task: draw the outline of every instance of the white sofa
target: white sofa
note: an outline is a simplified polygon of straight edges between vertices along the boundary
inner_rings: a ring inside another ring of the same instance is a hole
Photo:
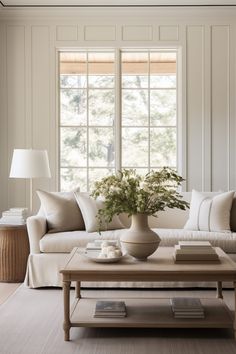
[[[47,233],[47,221],[41,206],[37,215],[27,218],[27,224],[30,246],[30,252],[25,283],[29,287],[33,288],[49,286],[61,286],[61,276],[59,272],[65,263],[71,250],[76,246],[83,247],[90,241],[97,238],[106,239],[114,239],[119,238],[124,229],[104,231],[100,235],[96,232],[88,233],[84,230],[80,231],[72,231],[53,233]],[[232,232],[221,232],[191,231],[182,229],[188,218],[189,210],[184,211],[177,209],[169,209],[163,212],[158,213],[158,218],[151,217],[148,224],[157,232],[161,239],[161,246],[174,246],[180,240],[209,240],[213,246],[221,247],[224,251],[230,255],[233,260],[236,260],[236,198],[234,198],[231,210],[231,226]],[[84,283],[82,286],[96,286],[129,287],[157,287],[166,285],[169,286],[183,286],[187,284],[175,283],[162,284],[160,283],[113,283],[95,284]],[[182,197],[189,202],[191,198],[191,192],[185,192]],[[188,283],[187,286],[208,286],[213,284],[200,283],[196,284]],[[129,220],[123,216],[122,221],[128,228]],[[210,196],[213,196],[217,193],[206,193]]]

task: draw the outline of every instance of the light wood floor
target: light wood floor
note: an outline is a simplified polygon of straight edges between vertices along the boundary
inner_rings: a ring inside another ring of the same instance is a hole
[[[12,295],[21,284],[22,283],[1,283],[0,281],[0,305],[4,302],[5,302],[8,297]]]

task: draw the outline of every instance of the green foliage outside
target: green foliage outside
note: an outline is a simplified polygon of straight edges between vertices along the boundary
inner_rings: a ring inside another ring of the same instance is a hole
[[[87,85],[86,76],[74,75],[61,75],[61,115],[60,142],[61,190],[68,190],[80,184],[82,190],[89,189],[95,180],[113,172],[115,165],[115,107],[114,76],[110,75],[90,76]],[[133,75],[127,75],[122,78],[122,136],[121,144],[122,152],[122,167],[128,168],[151,169],[158,169],[164,166],[176,167],[176,146],[177,142],[176,133],[176,89],[175,76],[151,76],[151,82],[153,86],[148,93],[147,82],[147,76]],[[149,119],[149,108],[150,110],[150,122]]]

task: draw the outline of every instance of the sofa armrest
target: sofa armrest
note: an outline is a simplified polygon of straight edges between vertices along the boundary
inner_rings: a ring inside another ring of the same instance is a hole
[[[46,234],[47,230],[47,225],[46,218],[43,216],[39,215],[35,215],[27,218],[27,227],[29,239],[30,247],[30,254],[40,253],[40,249],[39,242],[42,237]]]

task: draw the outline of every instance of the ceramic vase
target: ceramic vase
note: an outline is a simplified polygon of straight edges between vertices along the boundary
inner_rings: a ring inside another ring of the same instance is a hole
[[[121,243],[126,250],[128,254],[139,260],[146,260],[148,256],[155,252],[159,245],[160,241],[160,237],[153,231],[149,228],[148,223],[148,215],[139,213],[132,215],[131,227],[123,233],[120,239]]]

